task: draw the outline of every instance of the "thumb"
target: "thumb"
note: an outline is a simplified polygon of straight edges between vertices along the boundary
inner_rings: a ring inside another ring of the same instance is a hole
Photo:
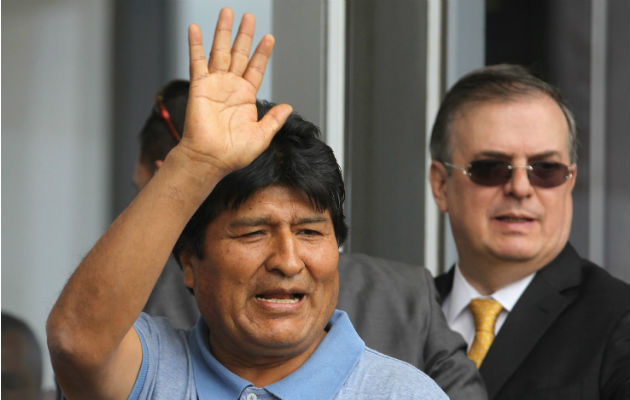
[[[263,117],[259,122],[259,126],[265,136],[267,136],[270,140],[282,127],[292,111],[292,107],[287,104],[279,104],[270,109]]]

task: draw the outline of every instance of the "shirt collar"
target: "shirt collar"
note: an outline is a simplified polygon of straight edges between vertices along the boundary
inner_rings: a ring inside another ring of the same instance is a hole
[[[336,309],[329,323],[330,329],[315,351],[304,364],[290,375],[264,388],[280,399],[290,399],[311,400],[326,398],[333,398],[351,373],[361,356],[365,345],[354,329],[346,313]],[[223,398],[230,398],[237,399],[245,388],[253,386],[250,382],[234,374],[217,361],[208,349],[208,328],[201,318],[190,334],[189,340],[191,344],[192,362],[198,396],[200,400]]]
[[[208,343],[209,331],[207,326],[201,317],[200,317],[196,325],[189,333],[189,339],[194,377],[195,384],[199,400],[215,398],[238,399],[242,391],[253,384],[233,373],[216,360],[210,351]]]
[[[490,297],[499,302],[505,311],[510,312],[535,275],[535,272],[525,277],[502,288],[488,296],[481,295],[466,279],[461,272],[458,264],[456,264],[454,272],[453,285],[450,294],[450,301],[448,307],[445,311],[447,321],[450,325],[467,307],[472,299],[480,297]]]

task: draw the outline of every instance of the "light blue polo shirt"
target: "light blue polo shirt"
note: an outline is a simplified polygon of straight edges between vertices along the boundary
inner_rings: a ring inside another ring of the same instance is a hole
[[[259,400],[276,399],[289,400],[354,399],[448,399],[434,381],[411,365],[384,355],[366,347],[354,329],[346,313],[337,309],[330,320],[328,333],[311,356],[301,367],[285,378],[263,388],[259,388],[228,370],[213,357],[208,346],[208,328],[201,318],[190,332],[173,329],[166,319],[151,317],[142,313],[134,325],[142,343],[143,355],[141,368],[129,399],[201,399]]]

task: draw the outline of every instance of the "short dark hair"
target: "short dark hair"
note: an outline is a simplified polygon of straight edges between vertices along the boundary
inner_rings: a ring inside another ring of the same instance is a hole
[[[571,111],[556,88],[531,74],[527,69],[521,66],[508,64],[500,64],[481,68],[466,75],[457,82],[446,94],[442,102],[433,126],[430,143],[431,156],[434,160],[450,162],[452,152],[450,141],[452,123],[459,113],[465,106],[479,102],[504,101],[530,95],[539,94],[547,95],[557,103],[564,115],[568,126],[569,148],[569,155],[571,163],[577,162],[577,136],[575,119]]]
[[[228,209],[236,209],[259,190],[272,185],[279,185],[298,190],[306,194],[314,208],[320,211],[329,210],[338,245],[344,244],[348,231],[343,210],[345,191],[341,171],[331,148],[319,139],[320,131],[317,126],[293,112],[283,126],[276,134],[266,150],[247,166],[229,174],[220,181],[189,222],[175,245],[174,253],[178,261],[182,250],[193,251],[198,258],[203,258],[203,244],[207,226],[222,212]],[[259,120],[275,104],[263,101],[257,101],[258,116]]]
[[[40,389],[42,381],[42,351],[39,343],[33,331],[25,321],[7,312],[2,311],[1,316],[1,330],[3,336],[11,332],[17,333],[24,338],[25,350],[25,355],[28,367],[33,377],[35,385]],[[19,385],[24,385],[26,382],[20,382]],[[7,380],[12,378],[7,375]],[[3,339],[3,346],[5,345],[4,338]]]
[[[156,95],[156,98],[149,115],[140,133],[140,154],[139,161],[150,169],[151,174],[155,172],[155,161],[160,160],[164,160],[168,152],[179,142],[172,133],[165,119],[162,117],[160,107],[158,103],[158,97],[167,111],[176,132],[181,136],[184,128],[185,115],[189,90],[189,81],[183,80],[173,80],[166,83]]]

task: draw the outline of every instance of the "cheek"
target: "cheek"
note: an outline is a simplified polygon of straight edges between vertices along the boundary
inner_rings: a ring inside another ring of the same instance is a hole
[[[318,273],[312,273],[313,277],[320,285],[324,286],[325,290],[329,292],[334,292],[332,291],[338,290],[338,273],[336,264],[334,268],[326,268],[316,272]]]
[[[462,182],[462,177],[451,177],[446,190],[448,213],[454,215],[459,215],[458,219],[464,219],[471,211],[475,211],[476,207],[480,204],[480,200],[477,199],[480,195],[479,190],[473,190],[466,183],[468,182]]]
[[[491,196],[484,196],[485,193],[479,191],[473,192],[470,191],[466,193],[459,193],[455,196],[450,197],[449,212],[450,217],[454,225],[453,229],[464,229],[468,230],[472,229],[475,231],[480,229],[486,224],[488,211],[492,202]]]
[[[202,302],[226,302],[228,298],[235,294],[239,292],[235,290],[245,279],[241,276],[242,272],[233,264],[228,264],[224,263],[218,264],[211,262],[211,260],[206,260],[196,269],[195,280],[195,294]]]
[[[337,272],[339,257],[339,252],[336,241],[334,240],[322,245],[315,246],[308,251],[308,258],[306,261],[307,265],[311,265],[310,272],[314,279],[321,281],[325,281],[329,282],[333,280],[337,280]]]
[[[334,261],[329,260],[321,267],[311,272],[316,279],[328,282],[337,281],[338,272],[337,267],[338,261],[336,258]]]
[[[217,277],[224,281],[233,282],[248,282],[261,264],[264,257],[262,253],[261,246],[240,246],[232,242],[225,245],[219,245],[206,248],[206,253],[208,261],[205,265],[207,270],[203,273],[208,277]]]
[[[327,311],[332,312],[335,308],[337,304],[338,297],[339,291],[339,278],[337,266],[337,261],[332,266],[326,269],[325,277],[321,281],[324,288],[325,296],[328,300],[328,304]]]
[[[233,274],[231,270],[219,268],[217,269],[207,267],[197,275],[196,287],[194,291],[196,300],[202,315],[208,320],[224,321],[226,318],[231,319],[230,315],[241,309],[248,292],[242,282],[244,280]]]
[[[570,228],[573,210],[572,209],[572,199],[569,193],[559,198],[556,196],[550,196],[543,198],[543,203],[545,214],[546,226],[548,230],[558,233]]]
[[[316,299],[321,306],[320,308],[321,316],[327,319],[337,306],[339,291],[339,281],[337,269],[335,268],[331,271],[327,271],[326,277],[320,276],[317,280],[317,284],[319,287],[319,295]]]

